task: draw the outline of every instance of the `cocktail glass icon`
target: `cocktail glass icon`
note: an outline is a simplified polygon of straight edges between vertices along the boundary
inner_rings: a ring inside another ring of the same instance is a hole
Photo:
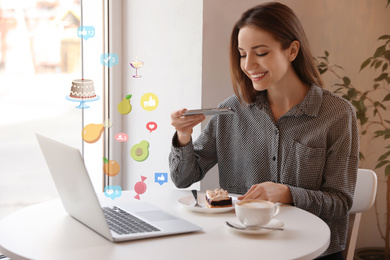
[[[138,60],[130,62],[130,65],[134,68],[136,69],[136,75],[133,75],[134,78],[140,78],[141,76],[142,75],[138,75],[138,69],[142,68],[144,64],[142,61],[139,61]]]

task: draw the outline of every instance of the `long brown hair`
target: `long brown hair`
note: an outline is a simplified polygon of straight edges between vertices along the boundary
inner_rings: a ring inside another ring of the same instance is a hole
[[[272,34],[277,41],[280,42],[282,49],[287,49],[294,40],[300,42],[300,49],[296,58],[292,61],[292,65],[299,78],[306,84],[310,85],[315,84],[323,88],[323,82],[310,51],[308,42],[305,33],[301,24],[294,12],[288,7],[280,3],[275,2],[271,2],[256,6],[244,12],[233,28],[231,36],[230,47],[230,69],[233,88],[235,93],[239,99],[244,101],[249,104],[254,102],[258,91],[254,89],[250,80],[241,69],[240,64],[240,54],[238,50],[238,35],[241,28],[248,25],[260,28]]]

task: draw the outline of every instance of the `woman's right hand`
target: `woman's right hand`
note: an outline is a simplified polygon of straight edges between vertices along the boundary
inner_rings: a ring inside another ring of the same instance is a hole
[[[183,116],[183,115],[186,110],[187,109],[180,109],[182,110],[178,110],[171,113],[171,124],[176,130],[177,131],[178,143],[179,146],[184,146],[188,144],[191,140],[191,135],[193,132],[193,128],[200,123],[206,119],[205,115],[201,114],[197,115],[193,115]]]

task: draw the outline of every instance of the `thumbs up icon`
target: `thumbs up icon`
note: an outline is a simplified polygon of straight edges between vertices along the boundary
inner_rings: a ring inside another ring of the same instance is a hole
[[[163,184],[168,182],[167,175],[169,174],[165,173],[155,173],[155,182],[161,184],[159,185],[163,185]]]
[[[144,101],[144,106],[147,107],[152,107],[156,106],[156,102],[155,101],[152,97],[151,95],[148,101]]]
[[[142,108],[146,110],[147,111],[152,111],[156,109],[159,103],[159,99],[158,98],[155,94],[151,93],[145,93],[141,98],[141,104]]]

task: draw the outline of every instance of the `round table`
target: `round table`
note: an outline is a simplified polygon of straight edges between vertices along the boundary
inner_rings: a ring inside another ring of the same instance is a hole
[[[0,222],[0,251],[14,260],[21,259],[108,259],[168,259],[172,260],[181,259],[274,259],[314,259],[328,248],[330,240],[330,231],[326,223],[313,214],[289,205],[282,205],[280,212],[276,219],[282,221],[285,226],[285,231],[274,231],[266,234],[256,235],[243,234],[230,229],[225,225],[225,221],[238,222],[233,210],[225,213],[211,214],[190,211],[182,206],[177,202],[180,198],[191,195],[191,191],[181,190],[172,190],[151,191],[144,194],[140,200],[156,205],[170,213],[185,219],[204,228],[201,232],[146,239],[127,242],[113,243],[93,231],[70,216],[65,211],[59,199],[34,205],[13,213],[3,218]],[[116,201],[123,203],[129,201],[134,202],[134,191],[125,191]],[[104,194],[98,194],[101,202],[105,199]]]

